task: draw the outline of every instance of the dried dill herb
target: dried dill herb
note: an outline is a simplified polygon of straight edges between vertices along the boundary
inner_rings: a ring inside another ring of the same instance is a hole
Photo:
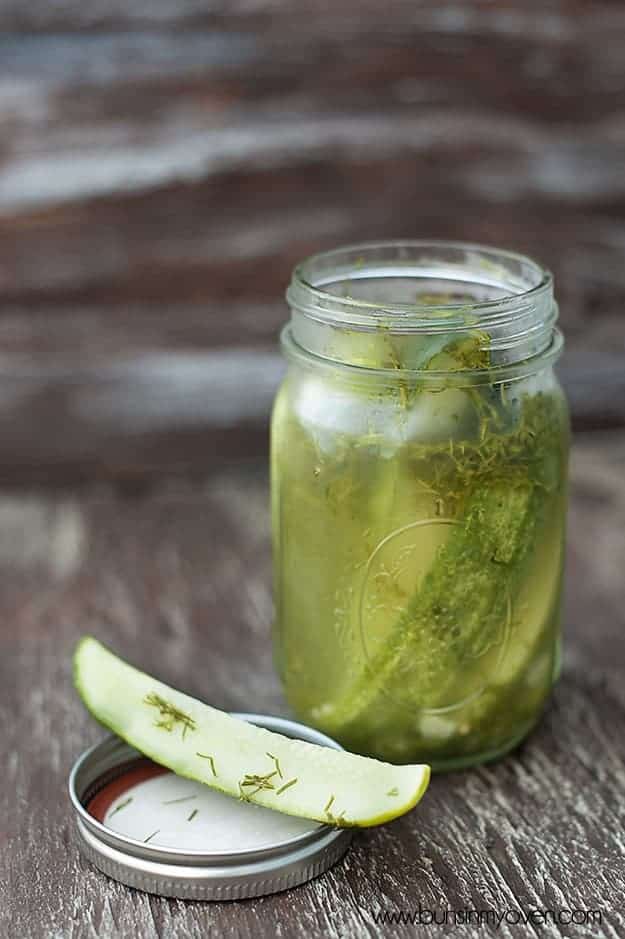
[[[196,723],[190,716],[174,705],[164,699],[156,693],[150,693],[144,697],[144,703],[156,708],[159,713],[159,719],[155,722],[155,726],[159,727],[168,732],[172,732],[179,724],[182,728],[182,734],[183,740],[186,735],[187,731],[196,729]]]

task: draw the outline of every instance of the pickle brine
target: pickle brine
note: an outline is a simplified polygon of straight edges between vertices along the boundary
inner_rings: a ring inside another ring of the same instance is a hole
[[[537,720],[558,667],[559,605],[563,552],[568,424],[565,400],[550,369],[519,381],[492,381],[481,335],[437,345],[420,369],[449,375],[450,381],[405,381],[399,371],[389,379],[361,382],[356,370],[332,374],[304,368],[292,370],[276,400],[272,429],[272,469],[277,659],[288,700],[299,717],[334,736],[352,750],[394,762],[426,760],[441,769],[494,757],[517,742]]]

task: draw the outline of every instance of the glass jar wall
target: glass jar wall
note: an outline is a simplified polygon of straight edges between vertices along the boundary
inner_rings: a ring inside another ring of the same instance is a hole
[[[350,749],[394,762],[430,762],[436,770],[492,759],[514,746],[538,719],[558,669],[560,599],[565,518],[568,421],[565,399],[552,370],[562,348],[550,275],[528,258],[475,246],[416,242],[357,246],[318,256],[296,268],[288,294],[293,316],[282,334],[289,370],[276,399],[272,423],[272,487],[277,661],[288,700],[300,718],[332,735]]]

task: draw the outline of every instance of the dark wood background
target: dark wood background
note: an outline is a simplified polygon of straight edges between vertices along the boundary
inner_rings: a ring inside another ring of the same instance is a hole
[[[0,933],[1,937],[380,936],[371,914],[381,908],[492,906],[601,908],[603,929],[545,927],[544,935],[622,935],[625,888],[624,805],[625,465],[625,6],[622,0],[440,0],[180,1],[0,0],[0,725],[4,773],[0,786]],[[310,252],[359,239],[429,236],[480,241],[530,252],[554,270],[568,347],[560,372],[571,400],[575,430],[564,675],[546,720],[519,754],[492,768],[437,779],[419,811],[387,828],[360,836],[348,859],[326,878],[287,896],[211,908],[150,898],[109,883],[78,861],[64,787],[71,760],[99,735],[72,694],[68,665],[72,643],[87,629],[162,676],[225,707],[284,710],[271,663],[266,457],[268,408],[282,369],[275,340],[286,311],[282,296],[293,263]],[[507,926],[501,936],[527,935]]]
[[[314,0],[302,6],[278,0],[216,2],[66,2],[2,0],[0,10],[0,354],[0,472],[7,481],[144,475],[174,469],[194,472],[220,458],[253,456],[265,445],[262,431],[280,368],[275,339],[286,312],[282,297],[291,267],[307,253],[358,239],[425,237],[468,239],[528,251],[554,270],[568,345],[563,371],[578,428],[623,426],[625,411],[625,3],[571,0],[453,3],[406,0]]]

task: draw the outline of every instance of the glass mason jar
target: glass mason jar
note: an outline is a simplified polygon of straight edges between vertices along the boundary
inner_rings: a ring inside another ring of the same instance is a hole
[[[276,614],[275,655],[288,700],[299,717],[336,738],[349,749],[393,762],[429,762],[437,770],[495,759],[522,739],[538,718],[559,668],[559,627],[569,434],[566,401],[552,369],[563,348],[550,274],[527,257],[484,247],[454,243],[398,242],[347,247],[310,258],[295,269],[287,295],[293,316],[281,335],[289,370],[275,402],[272,423],[272,508]]]

